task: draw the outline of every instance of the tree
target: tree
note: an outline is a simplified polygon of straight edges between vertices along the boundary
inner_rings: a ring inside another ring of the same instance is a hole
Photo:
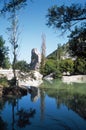
[[[27,62],[22,60],[23,61],[17,61],[15,67],[17,69],[23,72],[28,72],[30,70],[29,65]]]
[[[17,61],[17,57],[18,45],[19,36],[18,23],[18,19],[16,14],[16,10],[15,3],[14,1],[14,5],[10,13],[11,13],[10,16],[10,18],[9,19],[11,24],[9,28],[8,29],[8,30],[10,34],[9,38],[9,42],[10,42],[12,46],[13,58],[12,66],[14,77],[14,83],[16,86],[16,67],[15,66]]]
[[[61,60],[60,65],[60,69],[63,74],[65,71],[66,75],[68,73],[73,74],[74,72],[74,61],[73,60],[69,58],[70,59],[67,59]]]
[[[12,46],[13,50],[13,61],[12,65],[14,77],[14,82],[15,80],[14,84],[16,84],[16,74],[15,65],[17,60],[17,56],[18,42],[18,34],[19,36],[18,31],[18,20],[16,14],[16,10],[17,12],[20,8],[24,7],[25,3],[26,5],[27,0],[2,0],[0,3],[1,7],[0,5],[0,14],[6,14],[8,11],[10,14],[10,18],[9,18],[11,22],[11,24],[10,28],[8,28],[9,33],[10,31],[10,36],[9,40]]]
[[[16,68],[17,58],[17,54],[19,43],[18,45],[19,37],[19,31],[18,20],[17,13],[19,9],[23,7],[26,2],[26,0],[11,0],[8,4],[7,2],[7,7],[6,5],[2,12],[5,11],[3,12],[8,11],[10,14],[10,18],[9,19],[11,24],[9,28],[8,29],[9,33],[10,32],[9,42],[11,43],[12,47],[13,51],[12,49],[13,55],[13,59],[12,66],[14,77],[14,83],[16,86]]]
[[[78,74],[86,74],[86,58],[77,58],[75,61],[75,73]]]
[[[9,64],[8,52],[9,50],[7,49],[9,48],[5,46],[5,41],[4,41],[2,36],[0,36],[0,67],[5,68],[6,68],[6,60]]]
[[[43,70],[45,65],[46,57],[46,38],[45,34],[42,34],[42,40],[41,53],[41,65],[40,69],[41,67],[41,73]]]
[[[3,68],[5,69],[9,69],[11,66],[10,60],[8,56],[6,55],[3,62]]]
[[[1,4],[0,9],[1,7],[0,12],[2,14],[7,12],[11,12],[13,9],[15,5],[15,8],[16,10],[19,9],[25,5],[26,5],[27,0],[3,0],[1,1],[0,2],[0,6]]]
[[[73,57],[74,56],[85,58],[86,56],[86,24],[85,26],[78,28],[76,27],[74,31],[72,31],[70,36],[69,37],[69,47],[70,53]]]
[[[63,5],[59,7],[57,6],[56,5],[48,9],[48,14],[46,15],[47,19],[47,25],[50,27],[51,26],[57,29],[61,29],[61,31],[65,32],[68,28],[70,31],[70,28],[76,25],[76,24],[80,26],[80,22],[82,25],[83,21],[84,23],[86,19],[86,4],[83,6],[82,6],[78,4],[72,4],[70,7]]]
[[[54,6],[49,9],[48,8],[48,13],[46,17],[47,17],[47,25],[50,27],[51,26],[55,28],[56,29],[61,29],[62,32],[64,32],[68,30],[72,32],[71,33],[69,37],[69,49],[72,56],[82,57],[82,58],[84,57],[85,59],[86,55],[86,4],[83,6],[79,4],[70,4],[72,5],[68,6],[63,5],[59,7],[58,6]]]

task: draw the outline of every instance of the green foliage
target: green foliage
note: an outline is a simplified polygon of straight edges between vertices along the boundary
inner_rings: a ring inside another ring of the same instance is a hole
[[[68,28],[70,31],[71,26],[73,26],[77,24],[78,22],[81,23],[85,20],[86,20],[86,3],[83,7],[81,4],[70,4],[72,5],[68,6],[63,5],[59,7],[56,5],[48,9],[48,14],[46,15],[47,19],[47,25],[50,27],[51,26],[57,29],[61,29],[62,32],[63,30],[63,32],[67,30]]]
[[[8,85],[8,81],[6,77],[1,77],[0,80],[0,85],[4,86],[2,87],[7,87]]]
[[[55,71],[53,75],[54,80],[55,79],[63,77],[62,76],[62,72],[61,74],[60,67],[59,69],[55,69]]]
[[[8,52],[8,47],[5,46],[5,41],[4,41],[2,36],[0,36],[0,67],[5,68],[9,68],[8,64],[11,64],[9,63]]]
[[[60,65],[60,69],[62,73],[65,72],[67,73],[68,72],[71,74],[75,73],[74,72],[74,61],[71,59],[64,59],[66,60],[61,60]]]
[[[5,69],[9,69],[11,66],[11,64],[8,57],[5,57],[5,58],[3,62],[3,68]]]
[[[61,58],[61,56],[64,56],[67,51],[68,53],[68,47],[69,49],[68,43],[61,45],[59,44],[57,48],[57,49],[47,56],[48,59],[58,60],[57,59]]]
[[[19,61],[15,64],[15,68],[23,72],[29,72],[30,71],[29,64],[25,61],[21,60],[23,61]]]
[[[62,76],[61,72],[59,68],[58,66],[57,68],[58,65],[56,60],[51,59],[47,59],[45,66],[42,72],[41,70],[41,72],[43,75],[44,76],[48,75],[52,73],[53,78],[57,79],[55,78],[61,78]]]
[[[0,12],[3,14],[4,13],[12,11],[12,10],[15,5],[16,10],[18,10],[26,5],[26,1],[28,0],[2,0],[1,3],[3,6],[1,6]]]
[[[57,50],[54,51],[46,57],[49,59],[51,59],[56,60]]]
[[[69,46],[70,54],[73,56],[82,57],[86,57],[86,24],[84,24],[83,27],[78,28],[76,27],[74,31],[72,31],[70,36],[68,37],[70,38],[69,41]]]
[[[47,59],[44,69],[44,73],[43,74],[44,76],[54,72],[56,67],[56,63],[55,60],[49,59],[48,61]]]
[[[83,58],[77,58],[75,62],[75,73],[78,74],[86,74],[86,58],[82,59]]]

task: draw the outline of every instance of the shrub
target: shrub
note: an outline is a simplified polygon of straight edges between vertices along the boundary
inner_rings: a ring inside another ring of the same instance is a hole
[[[71,59],[64,59],[66,60],[61,60],[60,65],[60,69],[62,73],[65,72],[67,73],[68,72],[71,74],[75,73],[74,72],[74,61]]]
[[[17,69],[23,72],[29,72],[30,71],[29,64],[25,61],[18,61],[15,66],[16,68]]]
[[[42,73],[44,76],[49,75],[49,74],[54,72],[56,68],[56,65],[55,60],[50,59],[49,58],[46,62],[45,66],[43,70],[43,73]]]
[[[0,80],[0,85],[4,86],[2,87],[7,87],[8,85],[8,81],[6,77],[1,77]]]
[[[86,58],[81,59],[83,58],[77,58],[75,62],[75,73],[78,74],[86,74]]]

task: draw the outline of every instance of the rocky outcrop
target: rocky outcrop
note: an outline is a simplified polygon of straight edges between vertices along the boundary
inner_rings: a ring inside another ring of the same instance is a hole
[[[27,74],[23,73],[22,72],[22,77],[19,77],[18,81],[18,85],[21,86],[28,86],[26,87],[33,86],[37,87],[44,81],[42,79],[43,75],[42,75],[37,71],[32,70],[32,71]],[[21,75],[20,74],[20,76],[21,76]]]
[[[41,61],[41,55],[35,47],[33,50],[32,48],[31,55],[31,62],[30,66],[31,70],[39,70]]]
[[[11,80],[12,79],[14,75],[13,74],[13,70],[11,69],[0,69],[0,77],[6,77],[8,79],[6,80]],[[16,76],[18,74],[19,70],[16,70]]]
[[[43,75],[40,74],[39,71],[41,60],[41,55],[35,47],[33,50],[32,48],[31,55],[31,62],[30,67],[31,71],[29,73],[25,73],[18,70],[16,70],[17,81],[17,85],[20,86],[24,86],[28,87],[29,86],[33,86],[37,87],[43,82],[42,79]],[[0,75],[2,76],[3,75],[9,80],[11,80],[13,77],[13,70],[12,69],[6,70],[2,70],[4,69],[0,70]]]
[[[36,86],[36,87],[40,85],[43,81],[42,80],[43,75],[41,75],[38,71],[34,70],[32,70],[28,73],[21,72],[19,71],[15,71],[17,72],[16,75],[17,73],[18,86]],[[2,70],[4,69],[0,70],[0,77],[6,77],[8,81],[9,80],[10,81],[13,77],[13,73],[12,69],[6,70]]]

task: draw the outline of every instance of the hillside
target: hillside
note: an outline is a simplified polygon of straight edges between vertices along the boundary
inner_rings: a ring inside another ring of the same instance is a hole
[[[48,58],[46,59],[52,59],[56,60],[58,57],[59,54],[63,60],[64,59],[70,57],[68,48],[69,46],[69,44],[67,43],[65,44],[61,45],[63,46],[59,45],[58,44],[58,48],[46,57]]]

